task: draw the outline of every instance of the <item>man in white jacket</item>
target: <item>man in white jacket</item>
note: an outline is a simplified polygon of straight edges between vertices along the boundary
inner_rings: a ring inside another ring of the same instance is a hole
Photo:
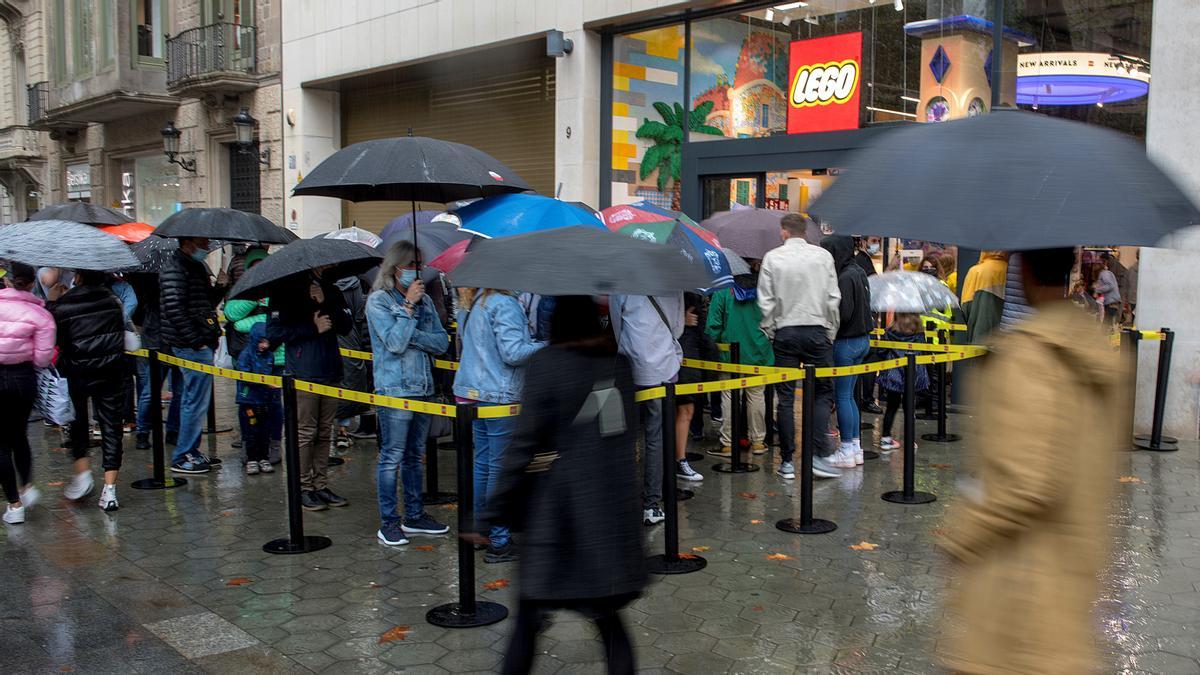
[[[803,240],[808,220],[799,214],[787,214],[781,221],[782,246],[768,252],[763,259],[758,284],[758,303],[762,313],[761,327],[773,341],[776,367],[798,367],[802,365],[832,366],[832,346],[840,322],[839,307],[841,296],[833,260],[829,252]],[[825,478],[838,478],[842,473],[826,459],[833,454],[833,445],[828,442],[827,433],[833,401],[833,384],[830,378],[817,379],[815,414],[812,421],[816,442],[813,461],[813,476]],[[776,384],[777,418],[782,463],[776,473],[786,479],[796,478],[793,460],[796,443],[794,407],[797,382]]]
[[[619,352],[631,360],[635,386],[639,388],[656,387],[677,378],[683,355],[678,339],[682,335],[685,319],[682,293],[671,296],[610,296],[610,317]],[[652,525],[662,522],[665,517],[661,507],[663,473],[663,399],[653,399],[639,404],[645,442],[642,457],[644,480],[643,495],[644,525]]]

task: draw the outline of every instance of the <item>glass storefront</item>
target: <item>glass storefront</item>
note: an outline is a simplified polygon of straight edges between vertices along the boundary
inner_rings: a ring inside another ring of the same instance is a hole
[[[162,154],[156,154],[122,161],[120,195],[115,206],[136,220],[155,226],[159,225],[164,219],[181,208],[180,197],[180,180],[176,166],[168,162]]]

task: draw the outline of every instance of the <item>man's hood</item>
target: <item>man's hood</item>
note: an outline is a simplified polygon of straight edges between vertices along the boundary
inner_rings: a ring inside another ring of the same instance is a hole
[[[821,242],[821,246],[827,250],[832,255],[835,268],[839,273],[852,262],[855,246],[852,237],[839,235],[830,235],[822,238]]]

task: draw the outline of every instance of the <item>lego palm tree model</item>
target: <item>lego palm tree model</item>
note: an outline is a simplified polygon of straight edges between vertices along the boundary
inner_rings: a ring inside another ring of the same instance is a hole
[[[655,102],[653,106],[662,118],[662,122],[645,119],[636,132],[636,138],[651,140],[653,144],[646,151],[640,164],[639,173],[641,179],[646,179],[657,169],[657,190],[666,193],[668,178],[672,183],[671,209],[680,210],[680,188],[681,145],[685,134],[693,132],[719,136],[725,135],[721,129],[707,124],[707,119],[713,108],[713,101],[706,101],[688,113],[679,102],[672,106],[662,102]]]

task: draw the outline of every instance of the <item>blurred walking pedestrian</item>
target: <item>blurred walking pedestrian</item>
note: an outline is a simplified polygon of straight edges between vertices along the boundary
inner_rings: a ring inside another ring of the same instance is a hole
[[[967,332],[965,337],[967,344],[985,344],[990,334],[1000,325],[1006,297],[1006,281],[1009,253],[1001,251],[982,251],[978,263],[970,268],[964,280],[961,298],[963,311],[966,318]]]
[[[12,263],[5,278],[5,287],[0,292],[0,480],[8,503],[3,521],[10,524],[24,523],[27,513],[39,500],[41,492],[32,484],[32,456],[28,438],[28,422],[37,390],[36,368],[47,368],[52,361],[56,342],[56,326],[53,317],[44,307],[44,302],[31,293],[36,280],[34,268],[20,263]]]
[[[773,342],[776,366],[796,368],[802,364],[820,367],[831,366],[833,362],[833,341],[839,328],[841,294],[832,256],[823,248],[809,244],[803,237],[809,221],[799,214],[788,214],[781,219],[781,236],[785,245],[768,252],[763,260],[759,276],[757,301],[763,316],[761,326]],[[830,462],[835,451],[826,437],[833,401],[833,384],[829,378],[817,379],[814,417],[811,421],[817,441],[813,459],[813,476],[836,479],[842,473]],[[777,414],[781,459],[777,474],[785,479],[795,479],[793,460],[796,442],[794,405],[796,382],[776,384]]]
[[[100,271],[75,271],[75,285],[57,300],[48,305],[57,325],[58,371],[67,379],[69,393],[75,412],[75,420],[70,427],[70,441],[75,473],[63,493],[70,500],[81,500],[93,491],[93,478],[88,453],[90,442],[88,419],[89,401],[93,407],[100,426],[104,483],[98,506],[107,512],[117,510],[116,482],[122,461],[124,391],[121,380],[125,374],[124,351],[125,322],[120,302],[106,285],[106,275]]]
[[[492,289],[478,289],[469,306],[460,309],[460,333],[462,337],[462,354],[452,391],[459,403],[517,404],[524,384],[525,364],[543,345],[532,338],[523,308],[513,294]],[[472,424],[474,446],[474,509],[477,514],[485,511],[490,492],[495,490],[513,430],[514,417],[476,420]],[[506,526],[502,523],[491,526],[489,543],[484,555],[484,563],[500,563],[515,560],[517,555]]]
[[[618,612],[643,590],[646,580],[636,477],[635,386],[630,360],[617,354],[602,327],[592,298],[569,295],[558,299],[552,316],[550,346],[532,355],[514,435],[504,459],[502,475],[480,520],[485,524],[507,523],[523,534],[523,552],[518,567],[518,603],[514,629],[502,670],[506,675],[527,674],[533,666],[536,639],[548,612],[558,609],[574,610],[593,620],[603,640],[608,672],[626,674],[635,670],[633,649]],[[467,535],[471,540],[484,541],[481,535]]]
[[[1105,252],[1101,257],[1103,267],[1100,272],[1096,281],[1093,286],[1093,290],[1102,297],[1105,321],[1114,329],[1119,320],[1122,307],[1122,300],[1119,288],[1119,282],[1114,270],[1119,264],[1110,253]]]
[[[632,365],[634,382],[639,388],[654,387],[677,380],[682,360],[682,348],[679,342],[685,323],[683,297],[681,293],[670,296],[610,296],[610,318],[619,353],[627,357]],[[643,521],[648,526],[660,523],[665,519],[662,507],[663,399],[651,399],[640,404],[640,415],[644,442],[641,457],[643,469]]]
[[[423,400],[434,394],[432,359],[448,350],[449,339],[433,301],[426,293],[419,277],[416,250],[410,242],[400,241],[388,250],[367,303],[366,313],[372,345],[375,392],[380,395]],[[380,445],[377,470],[377,496],[381,522],[377,537],[383,544],[395,546],[408,544],[407,534],[444,534],[450,529],[425,512],[421,496],[423,479],[422,462],[425,450],[429,415],[379,406],[377,410]],[[403,516],[397,510],[397,474],[402,484]]]
[[[833,365],[839,367],[862,364],[870,348],[870,332],[874,325],[871,310],[871,296],[868,278],[860,266],[854,263],[854,242],[849,236],[824,236],[820,245],[831,253],[838,276],[838,286],[841,297],[839,308],[839,325],[833,347]],[[840,449],[831,459],[831,465],[840,468],[852,468],[864,464],[864,454],[861,445],[861,416],[855,394],[858,375],[835,377],[836,413],[840,437]]]
[[[994,353],[979,367],[983,386],[972,409],[978,410],[977,490],[957,501],[947,514],[946,534],[939,543],[955,562],[958,579],[946,621],[954,628],[946,642],[946,666],[961,673],[1091,673],[1101,668],[1094,642],[1098,625],[1092,613],[1101,591],[1100,574],[1107,562],[1116,455],[1129,402],[1122,383],[1126,375],[1121,361],[1094,322],[1062,297],[1075,258],[1072,248],[1021,252],[1024,293],[1036,313],[999,337]],[[1062,401],[1071,401],[1071,414],[1063,414]]]

